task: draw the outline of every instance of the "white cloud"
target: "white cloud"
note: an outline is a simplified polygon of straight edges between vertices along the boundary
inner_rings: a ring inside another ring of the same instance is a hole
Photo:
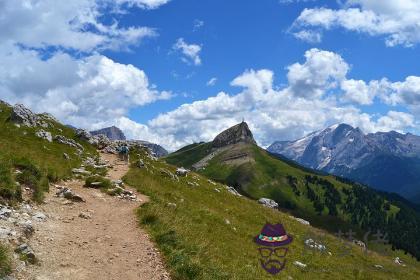
[[[217,78],[215,77],[211,78],[206,84],[208,86],[214,86],[216,83],[217,82]]]
[[[304,64],[296,63],[289,66],[287,76],[291,91],[297,96],[304,97],[320,97],[325,94],[328,89],[337,87],[338,83],[344,79],[349,69],[349,65],[344,61],[340,55],[332,52],[316,49],[312,49],[305,52],[305,56],[306,60]]]
[[[192,63],[195,65],[201,65],[201,60],[200,55],[199,57],[202,48],[200,45],[194,44],[189,44],[185,42],[183,38],[179,38],[173,46],[173,50],[178,51],[180,51],[183,55],[182,60],[187,63]]]
[[[296,38],[309,43],[320,43],[322,40],[322,35],[320,32],[312,30],[303,30],[293,33],[293,36]]]
[[[116,3],[120,5],[136,6],[140,8],[147,9],[155,9],[171,1],[169,0],[116,0]],[[113,1],[115,0],[110,0]]]
[[[415,126],[414,117],[410,113],[391,111],[382,116],[372,115],[363,112],[352,104],[340,102],[349,97],[351,102],[360,103],[369,103],[374,96],[382,95],[383,81],[372,81],[368,83],[355,80],[348,80],[346,76],[349,69],[348,64],[337,54],[330,52],[313,49],[305,52],[305,61],[301,63],[296,63],[288,67],[288,75],[289,83],[284,89],[278,89],[273,85],[274,73],[269,69],[255,70],[247,70],[232,81],[231,85],[243,88],[238,94],[232,95],[222,92],[207,99],[185,104],[174,110],[160,115],[147,123],[148,130],[161,137],[160,142],[171,151],[193,142],[210,141],[221,131],[239,122],[244,118],[249,124],[259,144],[266,146],[277,140],[295,139],[303,135],[331,124],[344,122],[361,128],[366,132],[370,132],[394,130],[402,130]],[[361,94],[356,91],[359,86],[365,91]],[[155,135],[153,139],[160,139]],[[351,93],[357,92],[360,96]]]
[[[195,19],[193,25],[193,31],[197,31],[198,30],[204,26],[204,21],[197,19]]]
[[[351,79],[349,80],[345,80],[341,82],[341,88],[344,92],[344,99],[353,102],[355,102],[362,105],[371,105],[375,96],[375,90],[371,89],[363,80],[355,80]]]
[[[341,9],[336,10],[325,8],[304,9],[295,22],[293,28],[306,30],[313,27],[323,28],[327,30],[338,27],[351,31],[367,34],[371,36],[384,36],[386,41],[387,46],[391,46],[402,45],[408,47],[420,42],[420,4],[418,0],[407,0],[401,1],[385,0],[381,1],[363,0],[347,0]]]
[[[102,10],[104,7],[108,7],[121,9],[120,4],[132,2],[144,3],[143,8],[156,7],[157,1],[125,1],[121,0],[117,3],[112,1],[104,0],[79,0],[65,1],[45,0],[41,1],[29,0],[7,0],[0,3],[0,8],[2,12],[0,23],[0,41],[3,43],[17,43],[27,47],[36,48],[57,47],[61,48],[78,50],[88,52],[100,49],[117,49],[139,44],[144,38],[156,36],[157,34],[153,28],[146,27],[132,26],[126,28],[120,27],[118,21],[114,20],[112,24],[108,25],[101,22]],[[151,5],[155,2],[155,6],[146,6],[147,2]]]
[[[126,115],[131,108],[145,105],[160,99],[167,99],[171,97],[170,93],[157,91],[154,86],[150,84],[146,75],[143,71],[131,65],[120,64],[104,56],[97,54],[80,59],[75,59],[64,53],[57,53],[47,60],[42,60],[37,52],[22,50],[15,48],[0,49],[0,64],[3,66],[0,71],[0,96],[11,103],[23,103],[38,112],[45,111],[51,113],[64,122],[82,127],[93,128],[100,127],[102,122],[106,122]],[[25,61],[25,66],[22,66],[22,61]]]

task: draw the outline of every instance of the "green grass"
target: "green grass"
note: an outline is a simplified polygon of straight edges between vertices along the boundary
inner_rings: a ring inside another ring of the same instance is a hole
[[[10,261],[8,249],[2,244],[0,244],[0,278],[5,276],[11,273],[11,261]]]
[[[185,178],[180,176],[179,181],[160,175],[159,169],[164,168],[174,172],[176,168],[161,161],[154,162],[141,153],[142,159],[148,168],[136,168],[133,164],[124,181],[150,197],[150,202],[142,206],[138,211],[141,226],[145,227],[162,252],[173,279],[287,279],[288,275],[296,279],[420,279],[420,266],[413,258],[398,251],[389,250],[382,255],[376,252],[362,253],[359,247],[352,245],[350,255],[343,257],[338,256],[344,246],[339,239],[324,231],[311,227],[305,226],[290,218],[288,214],[261,206],[255,201],[242,197],[237,197],[227,192],[221,184],[215,186],[207,182],[207,178],[197,174],[190,174]],[[253,242],[253,238],[266,222],[277,223],[281,222],[294,239],[289,248],[286,269],[274,278],[261,268],[258,262],[257,245]],[[304,254],[304,239],[316,236],[324,236],[324,243],[332,255],[309,252]],[[406,262],[407,267],[398,266],[392,262],[394,256],[399,256]],[[304,270],[293,265],[293,261],[300,261],[308,265]],[[198,182],[200,187],[190,187],[187,182]],[[384,266],[383,270],[374,268],[375,263]],[[220,193],[215,191],[215,188],[221,189]],[[136,160],[133,152],[133,163]],[[176,208],[172,204],[167,203],[176,203]]]
[[[14,123],[10,122],[11,108],[5,105],[0,103],[0,200],[16,200],[20,199],[21,193],[21,188],[16,186],[15,181],[18,181],[32,188],[34,192],[34,200],[38,201],[42,201],[44,191],[48,190],[48,183],[71,177],[72,175],[71,169],[80,166],[82,159],[77,153],[75,148],[55,142],[49,142],[35,136],[35,132],[42,128],[32,128],[24,126],[17,127]],[[77,140],[74,130],[52,120],[45,120],[51,126],[43,129],[51,132],[53,136],[60,134],[70,139]],[[89,155],[93,157],[97,154],[96,149],[86,142],[80,141],[84,149],[83,157]],[[20,169],[23,173],[15,176],[15,169]],[[70,160],[64,159],[64,152],[70,156]]]
[[[211,148],[211,143],[199,143],[197,144],[192,144],[185,147],[173,153],[166,157],[166,161],[171,164],[191,168],[192,165],[201,159],[209,153]]]
[[[85,179],[85,183],[84,187],[92,188],[105,189],[105,190],[111,188],[112,186],[112,184],[110,180],[99,175],[92,175],[94,176],[89,176]],[[96,183],[96,182],[101,184],[94,185],[91,183]]]

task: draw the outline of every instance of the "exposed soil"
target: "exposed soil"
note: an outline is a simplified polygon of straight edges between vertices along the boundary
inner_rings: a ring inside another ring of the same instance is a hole
[[[110,196],[95,189],[84,188],[81,180],[74,180],[59,184],[68,187],[84,198],[87,202],[71,203],[63,198],[59,198],[54,195],[56,191],[53,186],[46,198],[46,203],[39,208],[49,217],[41,224],[36,225],[36,232],[31,239],[30,244],[39,260],[39,265],[28,266],[17,275],[17,279],[55,280],[60,279],[102,279],[137,279],[170,279],[161,260],[160,254],[145,232],[139,227],[135,212],[141,203],[147,202],[147,197],[137,194],[138,201],[125,200]],[[121,161],[114,155],[102,154],[103,159],[114,165],[113,169],[109,170],[109,176],[111,180],[120,179],[128,170],[128,165]],[[85,218],[79,217],[80,213],[84,213],[91,217]]]

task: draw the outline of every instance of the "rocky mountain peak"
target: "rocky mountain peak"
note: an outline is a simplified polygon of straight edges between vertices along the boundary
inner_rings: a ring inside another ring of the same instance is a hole
[[[248,126],[246,122],[242,122],[222,132],[216,136],[212,143],[212,146],[216,148],[222,147],[233,144],[240,143],[256,144],[255,139],[254,141],[253,135]]]
[[[112,126],[110,127],[104,128],[99,130],[91,131],[90,133],[93,135],[97,135],[102,134],[106,136],[111,140],[126,140],[126,138],[124,134],[118,127]]]

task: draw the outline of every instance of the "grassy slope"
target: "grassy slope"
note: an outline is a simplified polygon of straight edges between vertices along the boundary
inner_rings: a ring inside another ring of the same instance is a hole
[[[142,152],[141,156],[147,167],[140,169],[132,166],[124,181],[151,197],[151,201],[141,207],[138,213],[141,221],[163,252],[170,270],[174,279],[273,279],[274,277],[262,270],[258,263],[257,247],[252,240],[266,222],[276,223],[282,222],[289,234],[294,235],[294,241],[289,247],[286,269],[275,277],[277,279],[286,279],[291,276],[295,279],[420,279],[420,269],[417,262],[399,251],[381,254],[370,252],[366,255],[357,247],[352,245],[351,254],[344,257],[337,256],[341,251],[343,244],[334,236],[317,229],[303,225],[281,212],[263,207],[252,200],[242,197],[237,197],[229,193],[219,184],[215,186],[208,182],[206,178],[196,174],[191,174],[186,178],[180,178],[179,182],[161,175],[159,168],[166,168],[173,172],[176,168],[161,161],[150,161]],[[304,239],[318,235],[325,236],[324,243],[332,255],[309,252],[304,254]],[[391,259],[397,255],[407,262],[407,267],[397,266]],[[300,261],[308,265],[305,269],[297,268],[292,261]],[[190,187],[186,182],[198,182],[200,187]],[[383,265],[384,269],[373,268],[375,264]],[[167,203],[176,203],[176,208],[172,207]],[[221,193],[215,192],[215,188],[221,189]]]
[[[18,127],[8,121],[12,109],[0,103],[0,180],[0,193],[8,189],[12,191],[16,191],[16,187],[11,176],[11,168],[18,162],[22,162],[33,165],[42,172],[43,175],[47,176],[51,179],[56,180],[71,176],[71,169],[80,166],[81,160],[76,153],[76,149],[72,147],[58,143],[54,141],[51,143],[35,136],[35,132],[40,128],[31,128],[24,126]],[[75,132],[69,128],[53,121],[48,121],[55,127],[46,129],[54,135],[60,134],[70,138],[75,139]],[[93,156],[96,155],[95,149],[87,143],[81,143],[85,149],[85,155],[89,154]],[[67,153],[70,157],[70,161],[64,159],[63,153]]]
[[[349,226],[343,220],[347,219],[346,215],[339,210],[339,218],[328,216],[328,210],[324,209],[322,213],[323,217],[318,216],[312,203],[306,196],[307,191],[304,182],[305,175],[315,175],[305,168],[298,168],[269,154],[264,150],[256,146],[252,146],[248,145],[243,148],[244,152],[248,153],[255,159],[255,163],[248,163],[237,166],[226,165],[221,163],[227,152],[222,153],[213,158],[205,169],[199,171],[200,173],[210,178],[233,186],[240,187],[241,191],[251,198],[256,199],[263,197],[267,197],[272,198],[279,202],[280,206],[293,209],[294,213],[304,218],[310,219],[313,224],[326,226],[329,230],[334,230],[347,228]],[[168,163],[190,167],[193,163],[201,158],[202,154],[209,151],[208,144],[202,144],[186,151],[178,152],[170,155],[165,159]],[[334,176],[320,175],[318,172],[317,176],[331,182],[340,193],[343,203],[346,196],[341,189],[350,189],[351,186],[336,180]],[[298,179],[297,189],[301,192],[300,196],[296,196],[287,180],[287,176],[292,176]],[[309,184],[321,199],[324,199],[324,190],[315,184]],[[392,206],[388,212],[391,216],[398,210],[396,207]],[[325,219],[329,219],[327,224]]]

